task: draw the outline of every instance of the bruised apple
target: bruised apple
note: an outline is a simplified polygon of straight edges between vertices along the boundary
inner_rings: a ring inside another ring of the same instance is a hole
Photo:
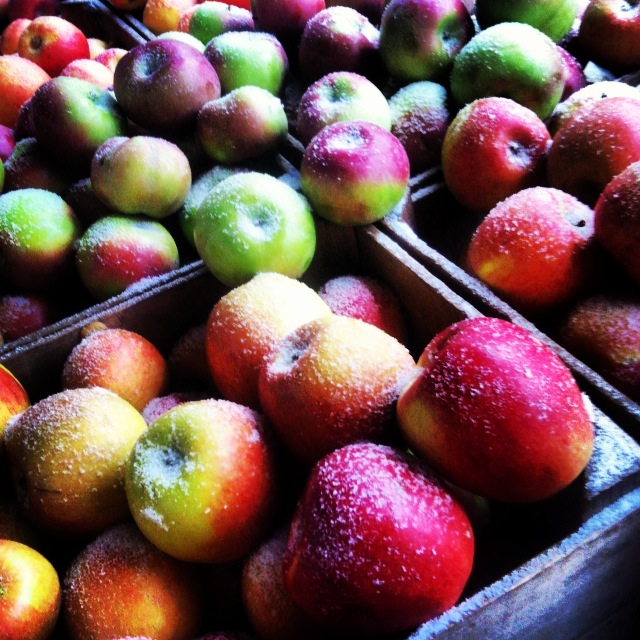
[[[361,442],[340,448],[319,461],[312,470],[294,515],[290,535],[283,559],[283,573],[285,586],[292,600],[310,616],[335,632],[364,637],[409,631],[453,606],[460,596],[471,572],[475,546],[472,528],[465,511],[421,462],[411,455],[387,446]]]
[[[256,408],[260,407],[258,393],[258,373],[270,352],[280,340],[299,326],[313,319],[332,314],[331,309],[313,289],[296,279],[273,272],[265,272],[257,275],[244,284],[234,288],[214,305],[207,319],[206,332],[206,350],[209,366],[214,382],[225,398]]]
[[[417,375],[403,390],[396,406],[400,429],[412,451],[424,460],[445,479],[466,490],[491,499],[510,502],[529,502],[548,498],[571,484],[587,465],[593,449],[594,431],[586,402],[570,371],[554,352],[526,329],[502,319],[487,317],[477,317],[460,321],[448,327],[428,343],[418,361]]]

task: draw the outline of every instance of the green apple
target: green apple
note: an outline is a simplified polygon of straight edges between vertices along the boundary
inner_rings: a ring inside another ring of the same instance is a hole
[[[316,229],[310,205],[306,198],[284,182],[270,175],[254,171],[232,175],[215,186],[203,200],[198,209],[194,226],[194,241],[198,253],[215,277],[228,286],[235,286],[245,283],[259,272],[270,271],[297,278],[306,271],[315,253],[316,241]]]
[[[179,404],[158,417],[136,441],[126,466],[125,485],[131,513],[140,530],[157,547],[169,555],[180,560],[198,562],[229,562],[241,558],[257,546],[270,526],[277,496],[274,451],[265,430],[265,422],[261,414],[245,406],[227,400],[207,399]]]
[[[576,19],[581,2],[575,0],[476,0],[476,10],[475,14],[479,24],[482,29],[501,22],[514,22],[525,23],[535,27],[550,37],[553,41],[558,42],[569,32]]]
[[[197,49],[200,53],[204,53],[205,45],[196,37],[187,32],[171,30],[161,33],[153,39],[168,39],[181,41]]]
[[[550,115],[562,96],[566,79],[567,70],[560,51],[553,40],[531,25],[515,22],[504,22],[489,27],[477,33],[462,49],[454,60],[450,78],[451,95],[456,103],[463,105],[481,97],[496,96],[508,97],[531,109],[543,120]]]

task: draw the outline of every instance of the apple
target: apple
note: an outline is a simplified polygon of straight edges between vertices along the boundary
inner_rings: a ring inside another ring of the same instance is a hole
[[[90,172],[91,185],[97,197],[110,209],[123,214],[143,214],[154,219],[163,219],[178,211],[188,194],[192,181],[192,173],[188,158],[178,146],[162,138],[145,135],[132,136],[115,136],[104,142],[96,151],[91,161]]]
[[[374,123],[362,121],[336,122],[323,128],[306,147],[300,167],[300,179],[303,193],[308,198],[315,213],[331,222],[346,226],[367,224],[379,220],[388,214],[400,203],[408,187],[410,168],[408,156],[400,140],[388,131]]]
[[[9,639],[16,638],[28,638],[32,640],[45,640],[49,638],[57,622],[61,606],[61,588],[58,572],[48,559],[38,551],[28,545],[12,540],[0,539],[0,637]]]
[[[60,0],[8,0],[7,15],[8,20],[12,21],[19,18],[24,18],[33,19],[39,16],[50,15],[58,15],[60,8]]]
[[[17,55],[0,55],[0,92],[2,96],[0,103],[0,124],[15,130],[20,109],[33,95],[39,87],[50,79],[50,75],[35,63]]]
[[[258,374],[270,352],[285,336],[301,325],[314,319],[330,315],[331,310],[318,293],[299,280],[274,272],[259,273],[246,283],[235,287],[216,302],[208,316],[206,324],[206,353],[213,381],[225,398],[258,409],[260,405],[258,393]]]
[[[103,300],[121,293],[128,287],[144,279],[167,273],[177,269],[180,263],[178,248],[172,235],[160,222],[140,216],[111,215],[96,221],[87,228],[78,239],[75,249],[75,260],[77,271],[86,290],[96,299]]]
[[[5,178],[4,191],[8,192],[20,189],[33,188],[46,190],[64,196],[72,181],[72,177],[67,171],[52,160],[43,150],[35,138],[29,137],[18,140],[12,153],[4,163]]]
[[[282,563],[285,588],[294,602],[316,621],[345,636],[367,637],[373,635],[405,633],[450,608],[460,598],[471,572],[475,548],[474,533],[465,511],[428,468],[406,452],[378,444],[362,442],[345,446],[329,454],[314,466],[296,509]]]
[[[384,7],[388,2],[388,0],[326,0],[326,7],[345,6],[353,9],[365,16],[374,24],[379,25]]]
[[[63,68],[58,75],[75,77],[87,80],[99,87],[108,90],[112,88],[113,82],[113,72],[105,65],[94,59],[86,58],[80,58],[72,61]]]
[[[395,406],[399,393],[414,371],[416,364],[407,348],[381,329],[360,319],[332,314],[306,323],[293,331],[278,343],[268,356],[258,375],[258,388],[261,407],[286,447],[303,463],[310,466],[326,454],[344,445],[361,440],[391,443],[396,431]]]
[[[73,248],[80,231],[75,214],[60,196],[52,192],[41,189],[21,189],[0,195],[0,252],[2,256],[2,263],[0,267],[0,277],[7,283],[24,291],[41,290],[51,286],[68,273],[73,257]]]
[[[474,34],[473,25],[470,14],[462,0],[392,0],[386,4],[381,18],[380,27],[379,53],[386,71],[395,79],[404,83],[422,80],[443,81],[447,79],[454,60],[462,49]]]
[[[12,341],[35,332],[52,323],[56,317],[56,306],[51,297],[35,294],[7,294],[0,296],[0,335],[5,343]]]
[[[73,77],[58,76],[43,84],[34,94],[29,103],[29,113],[35,137],[46,153],[71,171],[86,173],[92,158],[97,149],[109,138],[125,135],[126,120],[118,103],[110,91],[101,88],[86,80]]]
[[[89,45],[90,59],[94,59],[98,55],[103,52],[109,47],[109,43],[105,40],[101,38],[95,37],[86,37]]]
[[[325,0],[251,0],[251,7],[257,29],[274,34],[289,53],[297,49],[301,35],[308,20],[320,11],[326,8]]]
[[[114,73],[115,69],[120,59],[127,53],[126,49],[119,47],[108,47],[94,58],[95,61],[104,65]]]
[[[89,43],[82,30],[74,24],[67,20],[58,16],[45,15],[34,18],[21,34],[18,44],[18,52],[21,57],[29,59],[39,65],[52,77],[57,76],[64,67],[73,60],[90,57]]]
[[[129,516],[124,485],[124,465],[137,438],[147,426],[138,410],[112,391],[98,387],[82,389],[70,389],[51,394],[33,404],[6,425],[4,436],[5,451],[14,489],[21,508],[36,526],[67,539],[93,535]]]
[[[481,29],[502,22],[519,22],[528,24],[538,29],[557,43],[569,33],[578,15],[579,0],[538,0],[534,2],[527,0],[476,0],[476,17]]]
[[[18,53],[18,44],[21,34],[30,23],[32,19],[24,18],[19,18],[10,22],[5,26],[0,35],[0,54],[7,55]]]
[[[630,164],[640,159],[640,102],[635,98],[616,96],[593,101],[581,106],[563,123],[554,136],[547,157],[547,179],[550,186],[566,191],[593,207],[608,182]]]
[[[587,289],[595,279],[598,269],[594,231],[594,213],[591,208],[570,194],[550,187],[540,186],[520,190],[500,202],[485,216],[476,229],[468,247],[467,260],[470,271],[519,310],[531,314],[538,315],[554,311]]]
[[[306,198],[284,182],[270,175],[254,171],[236,173],[222,181],[209,192],[198,208],[194,225],[194,241],[198,254],[215,277],[229,287],[237,286],[248,281],[259,272],[275,271],[294,278],[302,276],[308,268],[315,253],[316,241],[315,223],[309,203]]]
[[[204,392],[183,391],[183,392],[176,391],[161,395],[151,398],[140,412],[148,425],[152,424],[158,418],[169,410],[186,402],[202,400],[212,397]],[[205,345],[203,340],[202,346]]]
[[[0,125],[0,163],[4,163],[14,150],[16,143],[15,133],[13,129],[5,125]]]
[[[391,133],[399,139],[408,155],[412,173],[416,173],[436,166],[441,163],[441,151],[445,134],[454,115],[449,105],[449,97],[447,89],[442,85],[432,81],[426,80],[409,83],[402,87],[388,98],[391,115]]]
[[[640,7],[636,1],[610,0],[591,0],[583,13],[578,32],[578,42],[586,55],[595,62],[605,67],[617,70],[627,70],[636,68],[640,63]]]
[[[2,437],[6,426],[9,420],[23,411],[30,406],[30,401],[28,393],[18,379],[4,366],[0,363],[0,445],[2,445]],[[4,336],[4,331],[0,330]],[[2,451],[2,447],[0,446],[0,451]]]
[[[209,399],[183,403],[164,413],[137,440],[126,467],[125,484],[131,512],[139,528],[152,543],[172,557],[191,562],[229,562],[245,556],[261,541],[270,526],[277,497],[277,483],[274,451],[263,417],[254,410],[227,400]]]
[[[232,90],[221,97],[205,103],[198,113],[196,126],[199,140],[207,155],[216,162],[223,164],[236,164],[265,155],[268,152],[276,150],[286,139],[288,134],[288,121],[284,106],[279,98],[261,87],[246,85]]]
[[[637,203],[640,192],[640,160],[636,160],[616,175],[606,185],[595,205],[594,214],[595,237],[622,270],[636,285],[640,285],[640,266],[638,262],[638,253],[640,249],[640,208]]]
[[[64,622],[68,640],[85,640],[89,638],[152,638],[156,640],[191,640],[199,631],[205,605],[200,591],[198,567],[178,561],[166,555],[148,541],[132,522],[109,527],[83,547],[69,563],[62,577],[63,601],[61,616]]]
[[[142,22],[155,36],[165,32],[178,30],[178,26],[182,12],[189,9],[197,4],[197,0],[146,0],[142,9]]]
[[[330,278],[323,283],[318,290],[318,294],[328,305],[334,314],[357,318],[375,326],[392,336],[402,344],[408,345],[409,337],[409,326],[406,310],[392,288],[383,281],[372,276],[366,275],[347,274]]]
[[[332,6],[318,12],[307,21],[299,41],[297,70],[306,81],[314,81],[327,74],[336,71],[351,71],[365,76],[378,61],[379,30],[363,15],[351,7],[341,6]]]
[[[418,373],[402,392],[398,400],[397,413],[400,429],[412,451],[444,478],[463,489],[494,500],[519,503],[541,500],[556,494],[573,482],[585,468],[593,451],[594,431],[587,403],[570,371],[555,352],[526,329],[502,319],[487,317],[476,317],[463,320],[448,327],[429,342],[418,360]]]
[[[241,86],[252,85],[265,89],[275,95],[279,94],[283,86],[289,67],[289,58],[279,40],[271,33],[249,30],[247,31],[228,31],[212,38],[207,44],[204,54],[217,73],[221,87],[221,93],[225,94]]]
[[[168,390],[169,380],[169,371],[167,362],[156,346],[138,332],[120,328],[105,328],[92,329],[76,344],[67,356],[63,364],[61,381],[63,389],[70,389],[100,387],[111,390],[135,407],[138,411],[142,411],[152,399],[164,394]]]
[[[194,7],[190,14],[187,26],[187,32],[197,38],[203,45],[207,45],[212,38],[228,31],[251,31],[255,30],[254,20],[250,10],[223,2],[205,0]]]
[[[171,39],[180,41],[193,47],[201,53],[204,53],[205,49],[205,45],[196,37],[186,32],[175,30],[177,31],[166,31],[152,39]]]
[[[560,104],[575,92],[587,86],[588,82],[584,68],[579,60],[564,47],[557,45],[558,50],[562,57],[567,71],[564,89],[558,104]],[[557,110],[558,105],[555,106]]]
[[[137,45],[121,58],[114,73],[114,92],[118,103],[133,122],[150,130],[167,131],[194,127],[198,110],[207,102],[220,96],[220,82],[216,72],[203,53],[188,44],[172,39],[156,39]]]
[[[450,78],[450,89],[453,100],[461,106],[481,97],[498,96],[510,98],[535,112],[543,120],[549,116],[561,98],[566,81],[567,69],[562,56],[555,42],[545,34],[528,24],[513,22],[503,22],[483,29],[471,38],[460,51],[453,62]]]
[[[543,121],[532,110],[509,98],[492,96],[474,100],[460,109],[447,129],[443,140],[441,153],[443,177],[448,188],[456,200],[473,211],[486,212],[507,197],[525,188],[543,184],[546,179],[546,156],[551,143],[551,137]],[[491,136],[485,134],[491,130]]]
[[[314,82],[304,91],[296,111],[296,127],[299,140],[306,146],[316,134],[330,123],[360,120],[375,123],[388,132],[391,128],[391,111],[387,99],[378,87],[366,77],[350,71],[336,71],[325,75]]]

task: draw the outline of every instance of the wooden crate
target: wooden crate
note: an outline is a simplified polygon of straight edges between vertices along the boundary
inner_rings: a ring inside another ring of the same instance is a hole
[[[491,505],[492,518],[488,527],[478,539],[476,561],[469,584],[459,604],[435,620],[426,623],[409,637],[416,639],[439,638],[585,638],[600,625],[615,627],[615,635],[593,635],[599,638],[631,638],[640,583],[637,578],[640,561],[637,547],[640,525],[640,446],[596,407],[593,412],[597,446],[588,468],[570,487],[553,498],[531,505]],[[33,341],[0,353],[0,361],[21,379],[34,399],[58,389],[62,364],[86,324],[94,321],[135,330],[149,338],[165,352],[185,330],[205,320],[213,304],[226,290],[198,260],[154,282],[152,287],[142,284],[104,304],[93,307]],[[332,276],[354,272],[372,275],[391,285],[407,311],[412,335],[410,347],[416,357],[432,336],[455,321],[480,315],[480,311],[447,286],[375,226],[345,230],[319,222],[318,252],[303,280],[315,288]]]

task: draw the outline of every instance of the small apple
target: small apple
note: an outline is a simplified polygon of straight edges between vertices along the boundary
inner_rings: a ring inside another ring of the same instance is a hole
[[[636,98],[617,96],[591,101],[575,110],[556,132],[549,149],[547,159],[547,179],[550,186],[566,191],[592,207],[609,181],[633,162],[640,160],[640,103]]]
[[[337,6],[345,6],[353,9],[365,16],[375,25],[379,25],[384,7],[388,2],[388,0],[326,0],[326,4],[327,8]]]
[[[50,80],[38,88],[29,102],[29,114],[36,140],[49,155],[71,171],[86,173],[95,152],[108,138],[125,135],[126,120],[119,105],[111,92],[83,79],[72,77],[59,76]]]
[[[121,58],[115,69],[113,89],[118,103],[129,118],[137,124],[151,130],[169,131],[194,127],[198,110],[208,101],[220,97],[220,81],[216,72],[203,53],[188,44],[172,39],[155,39],[136,46]]]
[[[106,50],[109,46],[107,41],[97,37],[86,37],[89,45],[90,59],[93,59]]]
[[[318,132],[331,123],[360,120],[375,123],[388,132],[391,128],[391,111],[387,99],[378,87],[364,76],[350,71],[335,71],[319,78],[304,91],[297,108],[296,117],[296,127],[299,140],[306,146]]]
[[[30,23],[32,19],[24,18],[19,18],[10,22],[5,26],[0,35],[0,54],[7,55],[18,53],[18,44],[21,34]]]
[[[52,323],[57,318],[56,307],[52,297],[35,294],[5,294],[0,299],[0,335],[5,343],[12,341],[35,332]]]
[[[45,640],[49,638],[57,622],[61,606],[62,595],[58,572],[48,559],[32,547],[14,540],[0,539],[0,637],[8,639],[28,638],[32,640]]]
[[[18,52],[20,56],[36,63],[47,72],[50,76],[55,77],[73,60],[90,57],[89,44],[87,38],[79,27],[67,20],[58,16],[47,16],[35,17],[21,34],[18,44]]]
[[[454,115],[449,105],[449,97],[447,89],[442,85],[431,81],[426,80],[409,83],[401,88],[389,98],[388,102],[391,112],[391,133],[400,140],[408,155],[413,174],[436,166],[441,163],[441,151],[445,134]]]
[[[452,98],[461,106],[481,97],[498,96],[510,98],[535,112],[543,120],[549,116],[561,98],[566,81],[567,68],[555,42],[545,34],[528,24],[513,22],[503,22],[481,30],[469,40],[455,58],[450,74],[450,87]]]
[[[205,55],[217,73],[221,87],[221,93],[225,94],[241,86],[252,85],[265,89],[275,95],[279,94],[283,86],[289,67],[288,57],[281,43],[272,33],[250,31],[229,31],[216,36],[209,41],[205,49]]]
[[[60,196],[52,192],[41,189],[21,189],[0,195],[0,252],[2,256],[0,275],[5,282],[26,291],[42,290],[50,286],[68,273],[73,257],[73,247],[80,231],[75,214]]]
[[[578,15],[579,5],[579,0],[538,0],[534,2],[527,0],[476,0],[476,10],[475,14],[481,29],[502,22],[516,22],[529,24],[549,36],[553,41],[558,42],[569,33]]]
[[[18,380],[6,367],[0,364],[0,446],[2,442],[2,438],[7,422],[30,406],[30,400],[28,394],[21,383]]]
[[[199,141],[209,157],[220,164],[236,164],[262,156],[275,149],[286,140],[288,133],[288,121],[284,106],[279,98],[261,87],[246,85],[232,90],[221,97],[205,103],[198,113],[196,126]]]
[[[3,97],[0,101],[0,124],[15,130],[20,109],[33,95],[40,86],[50,80],[50,75],[35,63],[18,55],[0,55],[0,93]]]
[[[165,274],[178,268],[180,262],[178,248],[172,235],[160,222],[140,216],[111,215],[100,219],[89,226],[78,239],[75,249],[75,259],[77,271],[84,286],[93,297],[102,300],[121,293],[128,287],[146,278]]]
[[[400,428],[411,450],[445,479],[466,490],[496,500],[510,502],[529,502],[548,498],[571,484],[585,468],[593,451],[594,431],[586,402],[571,372],[555,352],[526,329],[505,320],[489,317],[474,317],[450,325],[428,343],[418,361],[418,373],[402,392],[398,401],[397,412]]]
[[[298,460],[309,466],[331,451],[350,443],[363,440],[391,443],[396,435],[395,404],[400,393],[417,366],[407,348],[381,329],[360,319],[332,314],[304,324],[282,339],[265,360],[258,377],[260,405],[282,441]]]
[[[362,442],[345,446],[329,454],[314,466],[296,509],[282,563],[285,588],[292,599],[309,616],[344,637],[405,633],[452,607],[460,597],[470,575],[475,549],[474,533],[465,511],[428,468],[406,452],[378,444]]]
[[[152,638],[156,640],[191,640],[199,631],[205,606],[200,589],[198,567],[178,561],[168,556],[148,541],[132,522],[111,526],[80,550],[67,566],[62,577],[63,600],[62,615],[68,640],[86,640],[90,638]]]
[[[190,562],[228,562],[241,558],[255,548],[265,535],[271,523],[277,495],[274,448],[266,432],[266,425],[262,416],[249,408],[226,400],[208,399],[180,404],[162,415],[139,437],[131,453],[125,472],[126,491],[131,512],[139,528],[153,544],[173,557]]]
[[[204,53],[205,49],[205,45],[196,37],[188,33],[181,31],[166,31],[152,39],[171,39],[180,41],[193,47],[201,53]]]
[[[19,18],[24,18],[33,19],[39,16],[50,15],[58,15],[60,11],[60,0],[8,0],[7,17],[10,22]]]
[[[14,130],[8,126],[0,124],[0,163],[4,163],[13,151],[16,145],[16,139]]]
[[[49,395],[33,404],[6,425],[4,436],[5,451],[14,489],[21,507],[35,525],[52,533],[69,538],[93,535],[129,516],[124,485],[124,464],[136,439],[147,427],[139,411],[126,401],[107,389],[94,387],[83,389],[71,389]]]
[[[187,28],[187,32],[198,39],[205,47],[212,38],[228,31],[251,31],[255,30],[254,20],[250,10],[223,2],[207,0],[196,5],[190,13]]]
[[[445,183],[456,200],[473,211],[487,212],[503,199],[525,188],[541,185],[545,182],[546,156],[552,139],[544,123],[532,110],[509,98],[491,96],[474,100],[460,109],[447,129],[442,146],[442,169]],[[490,130],[491,136],[485,134]]]
[[[179,21],[182,13],[197,4],[197,0],[146,0],[142,9],[142,24],[155,35],[159,35],[165,32],[178,30]]]
[[[336,122],[325,127],[313,138],[305,150],[300,169],[300,179],[304,195],[308,198],[315,213],[331,222],[347,226],[367,224],[379,220],[391,212],[402,199],[407,189],[410,173],[409,159],[401,141],[387,130],[372,122],[354,121],[350,122]]]
[[[567,71],[564,89],[560,99],[559,105],[575,92],[587,86],[588,82],[584,68],[580,61],[564,47],[557,45],[558,50],[562,57]]]
[[[378,57],[379,31],[366,17],[354,9],[346,6],[333,6],[320,11],[308,20],[301,36],[298,51],[298,72],[307,81],[314,81],[327,74],[336,71],[349,71],[365,75],[370,72]]]
[[[597,268],[594,229],[594,213],[591,208],[570,194],[550,187],[539,186],[520,190],[501,201],[485,216],[476,229],[468,247],[467,260],[470,271],[519,310],[531,314],[546,313],[555,310],[581,293],[594,281]]]
[[[260,405],[258,394],[258,374],[270,351],[288,334],[301,325],[316,318],[331,315],[331,309],[315,291],[299,280],[274,272],[265,272],[257,275],[246,283],[234,288],[218,300],[211,310],[206,323],[206,353],[213,381],[225,398],[258,409]]]
[[[74,77],[84,79],[103,89],[111,90],[113,83],[113,73],[106,65],[102,64],[94,59],[86,58],[80,58],[72,61],[61,70],[58,75]]]
[[[605,67],[612,68],[616,71],[634,69],[640,65],[640,5],[634,0],[629,1],[619,0],[590,0],[581,18],[578,34],[578,41],[585,54],[595,62]]]
[[[115,69],[120,59],[127,53],[126,49],[118,47],[108,47],[94,58],[96,61],[104,65],[114,73]]]
[[[121,214],[142,214],[155,219],[164,219],[177,211],[182,205],[191,186],[192,176],[190,164],[184,152],[176,145],[162,138],[144,135],[129,137],[116,135],[107,140],[96,150],[91,162],[90,171],[91,185],[96,195],[107,207]]]
[[[149,400],[142,410],[141,413],[148,426],[169,410],[186,402],[203,400],[212,397],[204,392],[183,391],[183,392],[174,391],[163,395],[159,395],[154,397]],[[203,340],[202,346],[205,345]]]
[[[284,182],[268,174],[252,171],[238,173],[222,181],[211,190],[199,206],[194,225],[194,242],[199,255],[216,278],[228,286],[236,286],[246,282],[258,273],[264,271],[275,271],[294,278],[300,277],[307,269],[315,253],[316,241],[315,223],[309,203],[306,198]]]
[[[120,328],[99,327],[89,331],[73,348],[64,361],[61,381],[63,389],[98,387],[108,389],[120,396],[141,412],[152,399],[163,394],[168,390],[169,378],[168,364],[159,350],[147,339],[137,332]]]
[[[428,80],[440,82],[447,79],[454,60],[461,50],[474,34],[473,23],[467,7],[462,0],[392,0],[385,5],[380,24],[379,54],[387,71],[394,79],[405,82]]]

